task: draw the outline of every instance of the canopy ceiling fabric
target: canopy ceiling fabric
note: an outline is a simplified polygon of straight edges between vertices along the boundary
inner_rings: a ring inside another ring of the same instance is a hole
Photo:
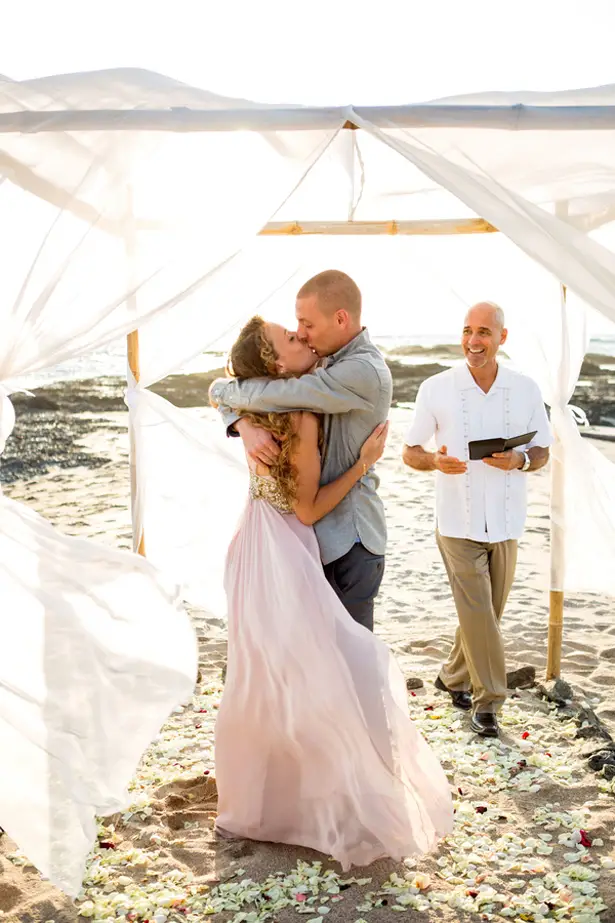
[[[111,210],[106,202],[110,185],[142,173],[144,163],[150,161],[152,178],[171,163],[175,173],[192,172],[181,159],[182,155],[201,161],[201,180],[223,159],[227,170],[232,165],[239,172],[254,162],[256,152],[246,136],[264,132],[275,146],[274,130],[286,135],[277,142],[283,144],[292,130],[325,131],[342,126],[355,113],[358,119],[384,131],[411,132],[413,139],[450,160],[498,178],[503,185],[543,207],[567,200],[572,223],[595,226],[615,205],[613,151],[615,147],[615,86],[555,93],[483,94],[443,100],[420,106],[310,109],[304,106],[274,106],[221,97],[145,70],[119,70],[56,76],[21,82],[0,82],[0,170],[18,184],[44,198],[72,197],[72,208],[85,216],[98,212],[118,233],[122,233],[123,206]],[[339,193],[339,175],[350,175],[355,194],[359,177],[363,191],[356,219],[454,217],[464,213],[456,199],[362,132],[343,133],[318,169],[318,179],[283,210],[295,220],[348,218],[347,203]],[[78,182],[93,166],[98,161],[106,178],[82,196],[76,193]],[[168,132],[145,128],[154,112]],[[157,209],[136,217],[146,220],[170,219]],[[87,130],[56,130],[53,125],[82,125],[87,112]],[[327,200],[332,189],[337,190],[333,203]]]

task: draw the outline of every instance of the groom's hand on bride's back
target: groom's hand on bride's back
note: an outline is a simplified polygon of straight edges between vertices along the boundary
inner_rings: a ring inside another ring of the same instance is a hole
[[[249,457],[256,462],[269,467],[276,459],[280,452],[280,447],[270,433],[243,417],[234,424],[235,428],[241,437],[246,451]]]

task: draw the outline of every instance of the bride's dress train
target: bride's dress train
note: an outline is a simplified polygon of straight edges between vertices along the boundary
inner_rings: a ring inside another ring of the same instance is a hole
[[[324,577],[315,533],[292,514],[280,512],[265,497],[275,502],[274,482],[252,475],[250,499],[228,552],[225,580],[228,602],[228,662],[226,683],[216,728],[216,774],[219,796],[218,830],[226,835],[305,846],[334,857],[346,871],[351,865],[364,866],[381,857],[397,859],[425,852],[452,829],[453,813],[449,784],[437,758],[409,718],[405,681],[386,644],[352,620]]]

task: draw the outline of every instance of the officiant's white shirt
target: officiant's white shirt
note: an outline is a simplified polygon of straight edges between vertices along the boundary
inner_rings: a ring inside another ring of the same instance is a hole
[[[536,435],[525,449],[535,446],[548,447],[552,442],[551,429],[538,385],[528,377],[499,364],[496,380],[487,394],[476,383],[467,366],[463,364],[427,379],[418,391],[414,417],[404,439],[408,446],[425,446],[434,436],[437,448],[446,446],[448,454],[468,462],[467,473],[460,475],[448,475],[436,470],[436,514],[438,529],[443,536],[491,543],[520,538],[523,532],[527,509],[527,474],[518,470],[503,472],[487,465],[482,461],[469,461],[469,441],[491,438],[514,437],[536,430]]]

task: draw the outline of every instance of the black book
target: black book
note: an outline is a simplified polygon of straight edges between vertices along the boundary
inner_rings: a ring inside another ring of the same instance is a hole
[[[535,431],[515,437],[507,438],[498,438],[470,441],[468,445],[470,460],[480,460],[491,456],[496,453],[504,452],[528,444],[533,439],[537,431]]]

